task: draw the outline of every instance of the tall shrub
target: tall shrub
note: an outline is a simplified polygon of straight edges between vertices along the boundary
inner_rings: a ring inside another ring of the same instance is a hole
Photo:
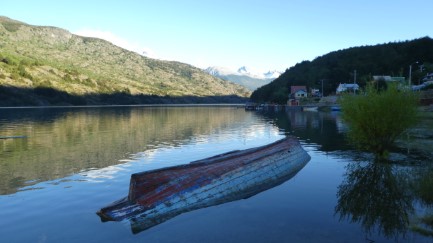
[[[345,94],[340,101],[343,120],[346,121],[349,127],[348,136],[350,141],[361,149],[367,150],[375,153],[378,158],[386,158],[388,154],[388,150],[393,144],[397,137],[410,127],[415,124],[417,117],[418,96],[412,91],[400,90],[395,85],[391,85],[385,90],[377,90],[371,84],[359,95]]]

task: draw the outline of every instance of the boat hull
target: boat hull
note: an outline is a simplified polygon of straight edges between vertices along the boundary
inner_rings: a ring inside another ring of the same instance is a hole
[[[250,197],[280,184],[288,180],[298,173],[309,161],[310,157],[295,138],[289,137],[266,146],[240,151],[235,151],[182,165],[134,174],[131,177],[129,196],[101,209],[98,213],[103,221],[121,221],[125,219],[129,219],[133,233],[137,233],[169,219],[179,214],[201,208],[207,207]]]

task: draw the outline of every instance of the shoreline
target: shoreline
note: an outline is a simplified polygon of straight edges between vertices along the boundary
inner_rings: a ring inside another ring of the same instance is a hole
[[[36,109],[59,108],[102,108],[125,107],[242,107],[242,108],[246,105],[242,103],[234,104],[228,103],[226,104],[147,104],[125,105],[88,105],[66,106],[68,105],[62,106],[10,106],[0,107],[0,109]]]

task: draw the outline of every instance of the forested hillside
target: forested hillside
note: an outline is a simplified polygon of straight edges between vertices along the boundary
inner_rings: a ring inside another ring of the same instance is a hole
[[[362,86],[372,80],[372,76],[377,75],[386,75],[404,77],[408,78],[409,72],[409,66],[412,65],[412,80],[414,84],[417,84],[425,74],[433,72],[433,41],[429,36],[411,41],[397,42],[393,42],[371,46],[364,46],[356,47],[335,51],[325,55],[318,57],[312,61],[303,61],[288,69],[278,78],[269,84],[262,87],[253,92],[251,99],[257,102],[268,102],[285,103],[289,94],[290,86],[295,85],[305,85],[309,88],[317,88],[321,90],[321,80],[323,80],[324,94],[327,95],[334,92],[339,83],[353,83],[356,69],[356,82]]]
[[[243,87],[212,76],[199,69],[184,63],[151,59],[121,48],[101,39],[78,36],[60,28],[50,27],[34,26],[0,16],[0,106],[11,105],[58,105],[117,104],[162,103],[186,103],[235,102],[249,96],[250,92]]]

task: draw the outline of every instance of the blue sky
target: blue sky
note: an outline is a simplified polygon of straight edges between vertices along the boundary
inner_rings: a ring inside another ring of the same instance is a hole
[[[47,0],[9,1],[3,0],[0,4],[0,15],[5,16],[34,25],[56,26],[77,34],[98,36],[112,41],[119,45],[142,53],[144,51],[151,57],[188,63],[198,67],[219,66],[234,68],[246,66],[254,70],[284,70],[304,60],[311,60],[332,51],[358,46],[408,40],[428,36],[433,37],[433,0],[329,0],[325,1],[301,0],[177,0],[120,0],[55,1]]]

